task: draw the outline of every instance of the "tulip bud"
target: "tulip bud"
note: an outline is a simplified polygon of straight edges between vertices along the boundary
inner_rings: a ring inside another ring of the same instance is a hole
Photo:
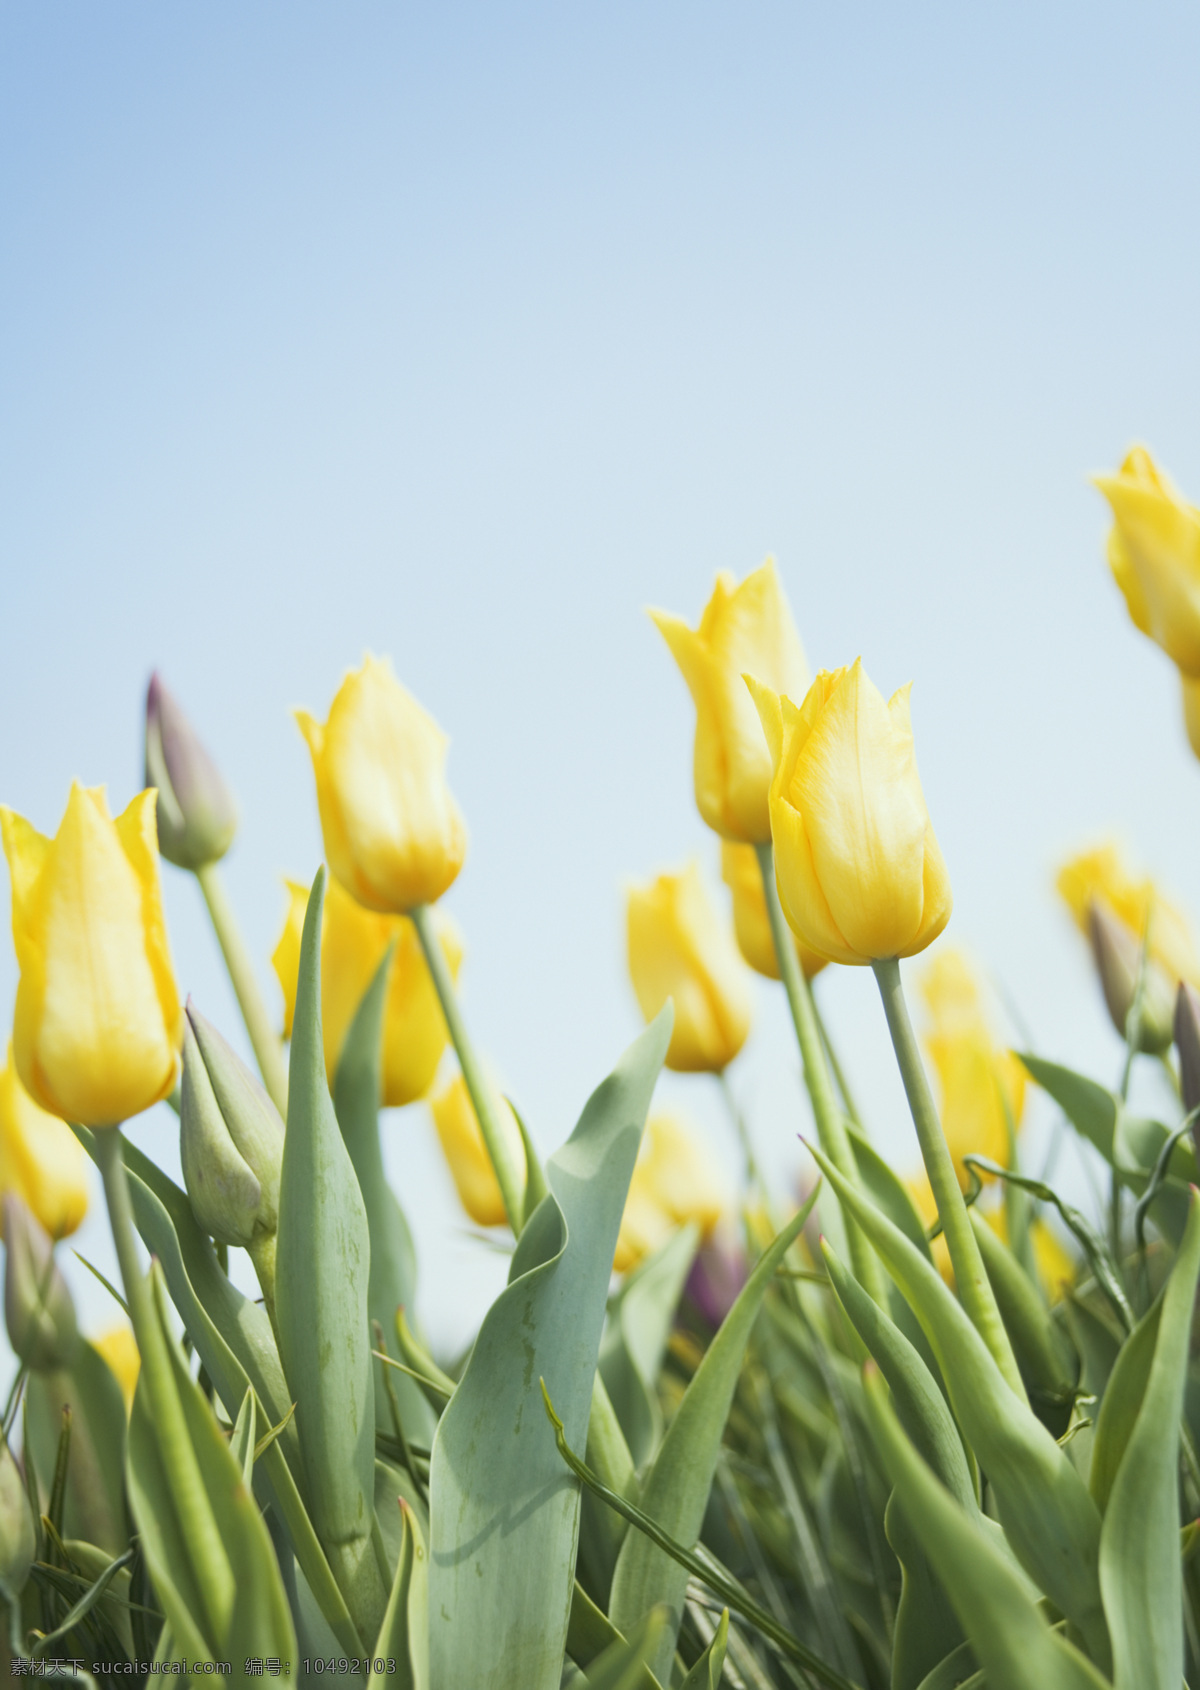
[[[54,1259],[52,1242],[21,1199],[13,1192],[7,1192],[0,1205],[6,1249],[5,1286],[5,1321],[10,1342],[17,1357],[33,1371],[48,1372],[71,1367],[78,1348],[79,1338],[71,1295]]]
[[[197,1222],[219,1242],[246,1247],[276,1233],[284,1130],[280,1115],[255,1076],[189,1000],[186,1010],[181,1108],[181,1160],[186,1187]]]
[[[233,841],[237,823],[235,802],[219,771],[177,703],[156,672],[151,676],[146,698],[145,785],[158,789],[157,822],[160,854],[177,867],[195,871],[221,859]]]
[[[720,1327],[748,1278],[745,1253],[735,1235],[722,1236],[718,1233],[702,1246],[694,1259],[685,1287],[685,1293],[706,1321],[714,1328]]]
[[[1088,913],[1088,934],[1105,1000],[1113,1024],[1122,1038],[1127,1037],[1128,1019],[1136,991],[1141,958],[1139,944],[1127,927],[1113,916],[1099,900],[1092,899]],[[1156,964],[1148,961],[1140,1009],[1136,1048],[1148,1054],[1159,1054],[1168,1049],[1172,1040],[1172,1009],[1167,982]]]
[[[6,1443],[0,1439],[0,1591],[11,1603],[19,1597],[26,1583],[36,1550],[35,1528],[24,1483]]]
[[[1185,1110],[1190,1112],[1200,1104],[1200,993],[1188,983],[1180,982],[1177,994],[1174,1021],[1174,1036],[1180,1059],[1180,1085]]]

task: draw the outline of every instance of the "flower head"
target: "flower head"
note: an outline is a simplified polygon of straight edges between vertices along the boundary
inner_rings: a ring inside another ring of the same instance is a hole
[[[748,1036],[751,1009],[748,973],[731,935],[710,903],[696,863],[679,873],[663,873],[646,885],[629,887],[627,898],[627,934],[629,971],[643,1016],[649,1023],[671,998],[676,1015],[665,1065],[676,1070],[721,1072],[737,1054]]]

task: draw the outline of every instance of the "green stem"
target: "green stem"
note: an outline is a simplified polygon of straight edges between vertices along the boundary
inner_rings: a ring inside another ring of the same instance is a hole
[[[840,1172],[854,1186],[860,1183],[851,1143],[833,1089],[822,1046],[821,1037],[809,984],[805,979],[778,896],[771,842],[755,845],[775,949],[799,1045],[805,1082],[811,1101],[821,1147]],[[877,1304],[886,1304],[886,1287],[878,1257],[852,1216],[842,1211],[855,1276]]]
[[[195,870],[227,968],[265,1087],[285,1121],[287,1112],[287,1074],[281,1042],[274,1029],[259,989],[257,978],[217,864],[212,863]]]
[[[277,1344],[278,1338],[275,1298],[276,1276],[276,1251],[277,1235],[273,1233],[253,1238],[247,1248],[263,1297],[263,1301]]]
[[[867,1137],[866,1131],[823,1017],[821,1015],[816,993],[810,982],[809,993],[813,1007],[814,1016],[825,1055],[846,1114],[860,1133]]]
[[[953,1267],[960,1301],[1014,1392],[1024,1401],[1025,1391],[1006,1330],[1002,1321],[967,1211],[948,1144],[943,1133],[904,998],[898,958],[878,959],[873,965],[902,1079]]]
[[[518,1169],[511,1156],[500,1125],[500,1102],[477,1058],[460,1011],[453,981],[440,943],[434,930],[429,905],[417,905],[408,912],[416,929],[479,1124],[498,1183],[509,1224],[515,1236],[519,1236],[523,1225],[523,1183]]]
[[[210,1638],[223,1639],[235,1598],[234,1580],[202,1477],[176,1385],[166,1339],[155,1308],[150,1280],[143,1274],[138,1256],[120,1132],[114,1127],[94,1132],[95,1157],[102,1176],[114,1243],[138,1348],[155,1432],[181,1535],[194,1569],[204,1605]]]

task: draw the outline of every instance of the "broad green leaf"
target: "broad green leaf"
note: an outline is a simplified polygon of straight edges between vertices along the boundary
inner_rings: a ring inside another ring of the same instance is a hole
[[[276,1310],[281,1357],[292,1400],[303,1463],[308,1511],[359,1631],[366,1637],[378,1633],[388,1595],[372,1548],[375,1418],[368,1308],[370,1246],[367,1219],[355,1172],[340,1131],[326,1082],[320,1010],[320,942],[325,880],[323,867],[315,878],[305,914],[290,1055],[288,1120],[281,1173],[276,1264]]]
[[[640,1468],[651,1458],[662,1435],[662,1417],[657,1398],[656,1384],[677,1305],[695,1255],[699,1234],[694,1222],[672,1234],[667,1241],[630,1273],[611,1302],[600,1349],[599,1369],[636,1466]]]
[[[1142,1405],[1154,1357],[1164,1300],[1160,1295],[1135,1328],[1118,1352],[1105,1386],[1094,1428],[1089,1488],[1102,1513],[1106,1510],[1113,1483]]]
[[[845,1181],[819,1149],[809,1146],[820,1167],[859,1222],[924,1327],[947,1384],[957,1421],[991,1484],[1001,1524],[1018,1560],[1044,1593],[1078,1626],[1094,1658],[1106,1663],[1108,1644],[1100,1593],[1098,1568],[1100,1517],[1087,1488],[1068,1457],[1022,1399],[1011,1390],[972,1322],[936,1271],[892,1223]]]
[[[985,1671],[989,1690],[1102,1690],[1107,1682],[1086,1658],[1050,1629],[1025,1589],[1019,1574],[989,1537],[981,1521],[972,1517],[934,1477],[905,1435],[890,1403],[880,1371],[868,1362],[865,1379],[868,1408],[879,1451],[909,1520],[945,1589]]]
[[[669,1008],[637,1040],[589,1101],[570,1139],[546,1164],[548,1195],[526,1225],[513,1257],[509,1283],[486,1315],[464,1375],[439,1422],[431,1460],[430,1654],[433,1684],[485,1690],[558,1690],[573,1586],[579,1487],[563,1467],[540,1401],[539,1378],[544,1377],[574,1441],[584,1443],[613,1254],[645,1117],[670,1035]]]
[[[566,1646],[569,1656],[585,1670],[598,1662],[607,1649],[627,1642],[577,1581],[573,1592]],[[658,1680],[648,1667],[643,1666],[640,1677],[635,1680],[635,1690],[662,1690]]]
[[[380,1139],[381,1051],[388,972],[395,947],[389,946],[348,1030],[338,1062],[333,1089],[335,1111],[363,1198],[370,1237],[369,1316],[387,1334],[393,1333],[397,1308],[413,1308],[416,1288],[416,1257],[407,1221],[385,1174]],[[396,1372],[391,1380],[407,1437],[427,1444],[431,1439],[436,1418],[417,1383]],[[376,1425],[389,1426],[389,1406],[378,1368],[375,1372]]]
[[[765,1251],[697,1368],[645,1481],[639,1506],[673,1538],[690,1547],[700,1534],[725,1427],[747,1344],[769,1283],[806,1220],[816,1196],[815,1190],[805,1205]],[[612,1586],[610,1618],[627,1635],[656,1605],[665,1604],[669,1618],[649,1663],[661,1681],[668,1679],[683,1609],[688,1573],[640,1532],[627,1534],[621,1549]]]
[[[861,1184],[872,1200],[921,1252],[932,1259],[924,1223],[906,1186],[888,1163],[858,1129],[850,1125],[847,1130]]]
[[[1165,1288],[1153,1361],[1138,1414],[1109,1492],[1100,1545],[1101,1582],[1113,1645],[1114,1690],[1178,1690],[1183,1674],[1182,1576],[1179,1551],[1178,1432],[1182,1411],[1197,1276],[1200,1271],[1200,1204],[1194,1194],[1183,1243]]]
[[[661,1648],[662,1638],[669,1623],[666,1614],[656,1608],[633,1630],[628,1639],[613,1643],[584,1673],[589,1690],[644,1690],[646,1665]]]
[[[721,1681],[728,1639],[729,1613],[727,1609],[722,1612],[716,1633],[703,1654],[687,1674],[679,1690],[718,1690]]]
[[[57,1444],[57,1427],[64,1405],[72,1410],[72,1438],[63,1523],[64,1535],[88,1541],[116,1557],[130,1541],[123,1482],[126,1435],[126,1408],[119,1384],[98,1352],[87,1342],[81,1341],[69,1372],[30,1375],[26,1385],[31,1441],[25,1446],[46,1495],[49,1491]]]
[[[1024,1052],[1015,1052],[1019,1060],[1039,1086],[1053,1098],[1079,1133],[1090,1142],[1111,1165],[1113,1161],[1113,1140],[1119,1102],[1116,1096],[1094,1081],[1069,1069]]]
[[[969,1212],[983,1261],[1028,1392],[1057,1437],[1062,1435],[1069,1420],[1071,1399],[1078,1379],[1078,1358],[1068,1355],[1068,1343],[1052,1317],[1042,1295],[1012,1251],[1008,1249],[986,1220],[973,1207]]]
[[[401,1502],[402,1539],[387,1609],[372,1655],[373,1660],[396,1663],[393,1669],[372,1670],[369,1683],[374,1686],[392,1686],[394,1690],[429,1690],[428,1650],[428,1604],[427,1551],[412,1510]]]

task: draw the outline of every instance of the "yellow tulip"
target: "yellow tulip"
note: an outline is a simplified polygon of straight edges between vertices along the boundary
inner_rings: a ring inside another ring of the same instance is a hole
[[[58,1240],[76,1231],[88,1207],[87,1156],[78,1140],[59,1117],[42,1109],[26,1090],[16,1072],[10,1043],[4,1068],[0,1072],[0,1193],[15,1191],[51,1238]]]
[[[326,859],[333,876],[361,905],[396,915],[438,899],[454,881],[465,859],[466,835],[463,821],[444,779],[447,740],[432,719],[397,682],[387,662],[368,656],[361,669],[345,676],[323,725],[303,709],[294,713],[312,755]]]
[[[1133,936],[1140,948],[1149,921],[1149,955],[1159,964],[1172,982],[1184,980],[1200,986],[1200,971],[1187,919],[1149,878],[1137,879],[1129,873],[1116,846],[1110,841],[1068,860],[1057,873],[1056,886],[1084,937],[1089,938],[1089,911],[1093,899],[1106,906]]]
[[[1185,676],[1200,677],[1200,511],[1186,502],[1143,447],[1132,448],[1116,475],[1095,477],[1096,484],[1110,503],[1115,520],[1108,542],[1109,563],[1134,624],[1170,656]]]
[[[661,1114],[649,1118],[631,1181],[614,1260],[614,1271],[622,1274],[665,1242],[670,1233],[691,1220],[696,1222],[704,1239],[712,1233],[726,1207],[726,1184],[701,1143],[677,1116]]]
[[[731,573],[721,573],[696,631],[676,616],[659,611],[650,612],[674,656],[693,697],[697,715],[694,749],[694,780],[697,805],[704,821],[725,839],[764,844],[772,836],[767,804],[771,770],[760,729],[741,678],[747,670],[780,692],[801,696],[809,684],[809,669],[773,560],[769,560],[737,586]]]
[[[365,910],[331,878],[327,886],[322,929],[321,1010],[327,1075],[332,1083],[351,1022],[390,942],[397,944],[388,975],[383,1030],[383,1106],[396,1108],[426,1095],[449,1038],[442,1011],[412,920]],[[302,929],[310,887],[288,879],[289,912],[271,960],[284,995],[284,1035],[290,1037],[296,997]],[[452,976],[456,979],[464,955],[460,936],[450,917],[439,911],[433,921]]]
[[[133,1332],[128,1325],[117,1325],[92,1341],[93,1348],[97,1350],[116,1378],[121,1388],[128,1412],[132,1404],[140,1369],[140,1356]]]
[[[721,852],[722,876],[732,893],[735,936],[743,958],[758,973],[774,980],[781,979],[779,965],[769,921],[758,859],[753,846],[722,840]],[[808,949],[792,936],[805,977],[811,979],[826,966],[826,960]]]
[[[930,1011],[933,1026],[923,1041],[938,1077],[941,1100],[940,1118],[963,1190],[971,1184],[962,1158],[975,1153],[1005,1165],[1009,1164],[1010,1132],[1016,1133],[1023,1112],[1026,1072],[1010,1051],[999,1046],[990,1029],[978,980],[967,958],[960,951],[943,947],[918,975],[918,985]]]
[[[629,971],[640,1008],[648,1023],[671,997],[674,1001],[674,1024],[665,1064],[675,1070],[720,1072],[738,1054],[748,1035],[751,1009],[749,977],[730,932],[718,917],[707,896],[698,866],[694,863],[681,873],[660,875],[646,886],[631,886],[627,894],[627,934]]]
[[[857,965],[920,952],[943,930],[953,906],[947,872],[928,814],[915,761],[907,686],[885,702],[857,661],[850,667],[819,674],[800,707],[747,674],[746,680],[759,710],[774,769],[769,795],[778,892],[787,919],[803,945],[833,961]]]
[[[917,983],[937,1032],[944,1033],[979,1024],[986,1021],[983,1001],[976,975],[966,956],[959,950],[942,945],[919,973]]]
[[[464,1078],[459,1073],[445,1089],[431,1099],[430,1106],[438,1136],[461,1202],[468,1215],[479,1225],[485,1227],[506,1225],[507,1215],[501,1193]],[[500,1128],[508,1142],[511,1159],[518,1171],[523,1187],[526,1175],[524,1144],[514,1115],[506,1100],[501,1099],[498,1117]]]
[[[161,899],[153,789],[141,793],[114,823],[102,788],[86,789],[75,783],[57,836],[48,840],[13,811],[0,808],[0,826],[12,882],[13,934],[20,972],[13,1036],[17,1072],[34,1099],[55,1115],[92,1127],[112,1127],[170,1094],[179,1072],[182,1014],[171,965]]]

